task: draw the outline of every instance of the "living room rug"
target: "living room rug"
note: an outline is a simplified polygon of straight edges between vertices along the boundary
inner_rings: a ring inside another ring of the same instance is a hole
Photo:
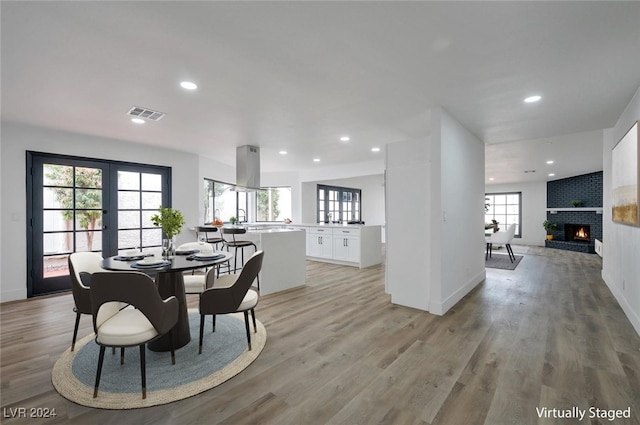
[[[195,311],[189,310],[191,341],[185,346],[176,350],[176,364],[172,366],[170,352],[160,352],[146,351],[146,366],[147,398],[142,400],[139,354],[138,346],[125,349],[125,364],[120,366],[120,349],[113,355],[112,350],[107,347],[97,399],[92,397],[99,354],[99,347],[95,342],[95,334],[91,334],[76,343],[75,351],[66,350],[54,365],[52,372],[52,382],[57,392],[67,399],[83,406],[107,409],[130,409],[148,407],[172,402],[193,396],[223,383],[247,368],[260,354],[266,343],[266,331],[263,325],[257,320],[257,334],[251,329],[252,351],[248,349],[243,315],[217,315],[216,320],[216,332],[212,332],[212,319],[210,315],[205,320],[203,351],[198,356],[199,328],[200,315]]]
[[[504,254],[497,254],[493,253],[491,257],[485,260],[485,267],[490,268],[502,269],[507,270],[514,270],[519,264],[523,257],[522,255],[515,255],[515,261],[512,263],[508,255]]]

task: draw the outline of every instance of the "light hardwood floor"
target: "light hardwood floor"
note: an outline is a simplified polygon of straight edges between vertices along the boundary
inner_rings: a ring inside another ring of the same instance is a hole
[[[640,424],[640,339],[600,277],[601,259],[593,255],[546,249],[519,247],[526,256],[515,271],[488,269],[487,279],[443,317],[391,304],[384,290],[384,269],[381,265],[362,270],[308,261],[306,287],[263,297],[256,312],[269,333],[265,350],[248,369],[224,384],[195,397],[163,406],[129,411],[108,411],[81,407],[64,399],[53,390],[50,378],[52,365],[70,343],[74,317],[70,294],[1,305],[1,408],[37,407],[56,408],[56,420],[2,418],[2,423],[131,424],[432,424],[444,425],[559,424]],[[567,409],[576,406],[580,408],[631,409],[631,419],[595,420],[539,419],[536,408]],[[90,317],[82,317],[79,338],[91,333]]]

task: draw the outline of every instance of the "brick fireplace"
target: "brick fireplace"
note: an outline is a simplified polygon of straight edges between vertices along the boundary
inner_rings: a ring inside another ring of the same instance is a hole
[[[602,208],[603,172],[598,172],[547,182],[547,219],[558,224],[558,229],[553,232],[553,240],[544,242],[546,247],[588,253],[595,253],[595,239],[602,240]],[[579,207],[572,207],[573,200],[579,200],[583,204]]]

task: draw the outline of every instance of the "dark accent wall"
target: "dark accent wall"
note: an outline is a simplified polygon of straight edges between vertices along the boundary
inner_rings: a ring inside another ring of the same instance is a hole
[[[547,182],[547,208],[568,208],[572,207],[571,200],[579,200],[583,202],[582,207],[602,207],[603,203],[603,171]]]
[[[595,253],[595,239],[602,240],[602,214],[591,211],[559,211],[555,213],[547,212],[547,219],[558,224],[558,229],[552,233],[554,237],[552,241],[546,241],[545,246],[552,248],[591,253]],[[586,208],[603,207],[603,172],[597,172],[548,182],[547,187],[547,208],[573,208],[571,201],[576,200],[582,201],[581,207]],[[585,224],[591,227],[591,239],[589,243],[582,242],[564,241],[564,223]]]

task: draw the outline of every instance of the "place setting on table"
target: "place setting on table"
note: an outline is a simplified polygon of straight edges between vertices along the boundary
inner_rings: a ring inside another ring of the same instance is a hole
[[[153,269],[164,268],[171,265],[172,270],[183,266],[187,269],[201,267],[201,265],[185,263],[185,261],[194,262],[207,262],[230,258],[231,254],[221,251],[215,252],[209,252],[196,249],[187,249],[183,250],[176,250],[174,255],[164,255],[158,256],[153,253],[134,250],[129,250],[122,254],[105,259],[105,263],[110,267],[104,267],[109,269],[126,270],[128,266],[133,269]],[[115,261],[122,262],[120,267]]]
[[[233,258],[232,253],[221,251],[208,251],[195,249],[180,251],[174,251],[174,255],[162,255],[156,255],[152,253],[129,250],[120,255],[106,258],[101,263],[102,268],[113,271],[136,271],[155,275],[155,279],[159,293],[163,299],[174,296],[179,300],[179,315],[175,330],[174,343],[176,349],[188,344],[191,338],[189,328],[183,272],[203,268],[212,267],[218,264],[226,262]],[[156,351],[170,351],[170,339],[166,335],[148,344],[149,349]]]

